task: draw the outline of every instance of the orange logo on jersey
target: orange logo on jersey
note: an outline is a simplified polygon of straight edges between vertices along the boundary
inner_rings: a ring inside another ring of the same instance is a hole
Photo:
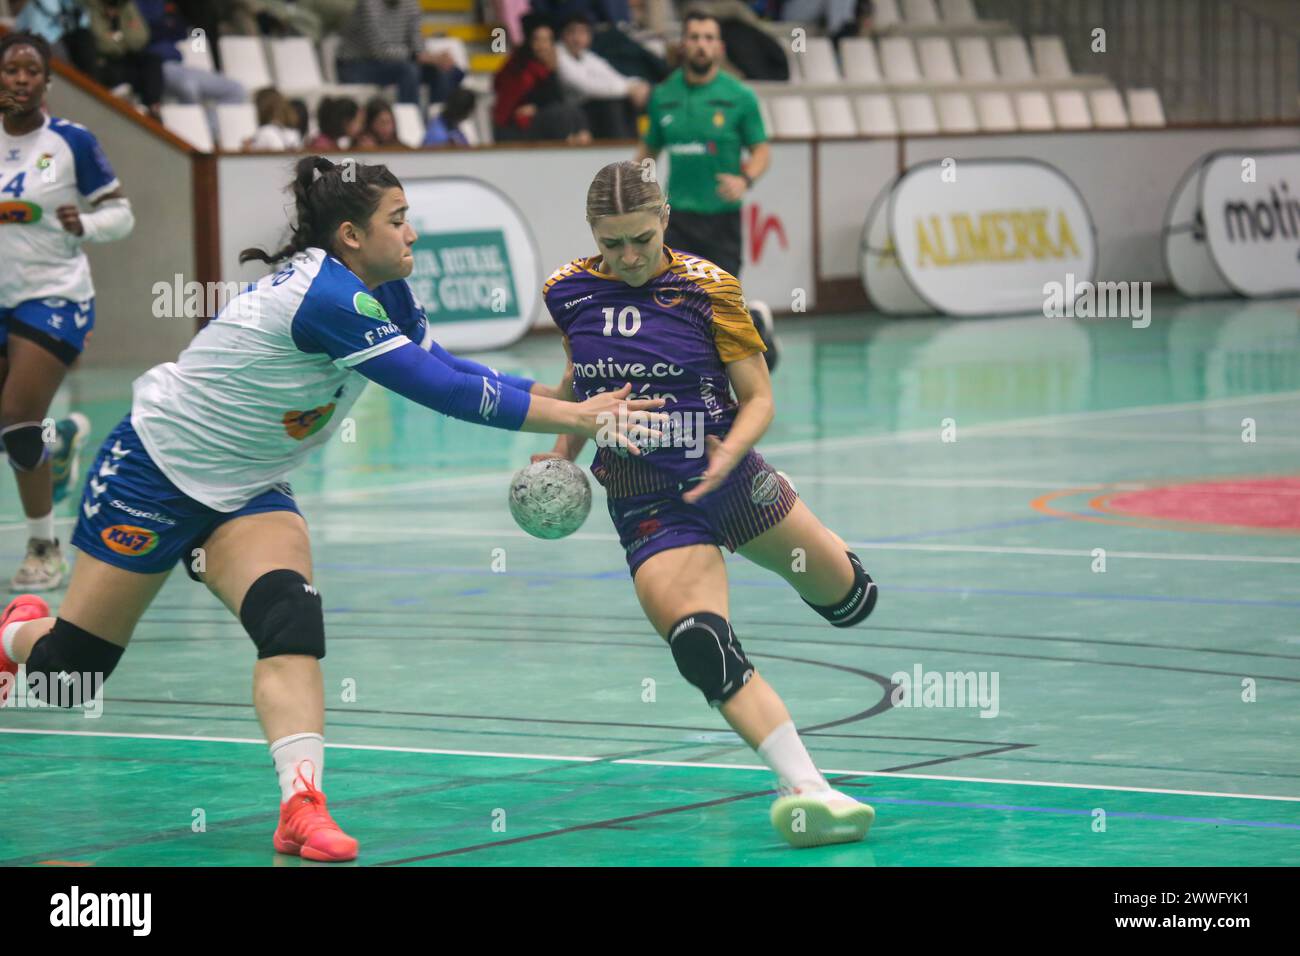
[[[0,202],[0,223],[34,224],[40,221],[42,217],[42,207],[33,203],[21,201]]]
[[[654,301],[663,308],[673,308],[679,305],[683,300],[683,295],[679,290],[673,289],[658,289],[653,294]]]
[[[714,113],[713,122],[715,126],[722,127],[725,123],[725,116],[720,110]]]
[[[305,411],[289,411],[284,413],[282,420],[283,425],[288,435],[293,438],[301,441],[320,430],[328,421],[332,415],[335,408],[335,403],[330,404]]]
[[[141,556],[149,553],[157,546],[159,539],[157,533],[144,528],[128,525],[115,525],[104,529],[101,533],[101,539],[108,548],[117,553],[129,556]]]

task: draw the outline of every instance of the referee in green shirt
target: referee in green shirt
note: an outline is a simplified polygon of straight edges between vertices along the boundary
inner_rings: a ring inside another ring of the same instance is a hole
[[[666,148],[672,161],[666,192],[672,210],[664,239],[667,246],[708,259],[738,279],[742,262],[741,206],[744,194],[769,167],[770,149],[756,94],[740,81],[718,68],[724,54],[718,20],[697,11],[689,11],[683,21],[683,65],[654,89],[647,107],[649,125],[636,157],[637,163],[656,156]],[[753,301],[749,306],[766,346],[769,369],[775,365],[776,353],[770,308]],[[742,150],[748,150],[748,158],[742,162]]]

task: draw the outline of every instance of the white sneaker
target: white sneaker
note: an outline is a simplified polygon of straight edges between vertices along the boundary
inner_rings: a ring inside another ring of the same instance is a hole
[[[26,557],[10,583],[11,590],[18,592],[35,592],[53,590],[59,587],[68,569],[57,540],[51,541],[32,538],[28,540]]]
[[[780,788],[781,795],[772,805],[770,815],[772,825],[791,846],[799,848],[861,841],[866,837],[875,817],[874,808],[827,786],[823,789],[799,788]]]

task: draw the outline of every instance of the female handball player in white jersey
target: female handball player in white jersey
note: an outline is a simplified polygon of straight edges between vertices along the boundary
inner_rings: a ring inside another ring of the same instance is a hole
[[[257,647],[252,696],[281,782],[281,814],[273,840],[276,850],[320,861],[351,860],[358,843],[334,824],[322,791],[324,709],[320,659],[326,651],[321,597],[313,586],[308,531],[285,479],[294,466],[329,438],[369,380],[449,416],[502,429],[597,436],[612,423],[608,439],[624,445],[660,435],[652,428],[661,400],[624,401],[628,387],[577,404],[556,400],[549,388],[450,355],[433,343],[429,324],[407,285],[416,235],[406,220],[407,203],[399,180],[383,166],[339,166],[315,155],[298,161],[294,185],[297,224],[288,245],[273,255],[251,248],[240,256],[283,265],[234,300],[198,334],[175,362],[156,366],[135,381],[132,411],[108,436],[89,475],[72,541],[80,551],[57,619],[36,595],[19,596],[0,619],[0,680],[11,684],[19,663],[25,663],[29,688],[49,687],[62,673],[107,676],[117,664],[137,622],[179,560],[237,616]]]
[[[95,323],[94,292],[89,265],[81,244],[117,240],[130,234],[134,222],[131,208],[108,161],[92,133],[77,124],[44,114],[43,103],[50,76],[50,49],[42,37],[17,32],[0,38],[0,264],[0,438],[15,476],[29,528],[26,557],[9,584],[16,591],[47,591],[60,586],[67,568],[54,528],[53,505],[63,499],[76,471],[78,452],[90,434],[90,422],[78,412],[45,428],[49,407],[68,369],[82,351]]]
[[[873,809],[831,788],[812,762],[781,699],[749,662],[730,624],[724,546],[784,578],[806,602],[835,627],[849,627],[867,618],[876,603],[878,589],[844,541],[821,524],[785,479],[752,450],[773,419],[774,404],[763,344],[746,307],[739,282],[711,262],[665,247],[663,237],[670,212],[658,184],[634,161],[604,166],[587,191],[587,217],[600,254],[576,260],[556,270],[543,286],[546,305],[563,334],[569,360],[559,394],[582,401],[632,382],[636,396],[665,397],[669,428],[635,458],[605,447],[598,450],[591,470],[607,491],[609,511],[620,536],[639,601],[650,622],[669,644],[678,668],[778,776],[780,796],[769,814],[774,827],[795,847],[864,839],[874,816]],[[586,439],[562,435],[551,453],[534,456],[576,458]]]

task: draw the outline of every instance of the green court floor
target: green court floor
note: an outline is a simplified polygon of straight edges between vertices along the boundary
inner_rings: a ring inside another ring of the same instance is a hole
[[[877,822],[865,844],[799,851],[784,846],[766,820],[773,781],[754,755],[679,676],[669,653],[641,616],[600,492],[585,528],[562,542],[534,541],[515,528],[504,503],[509,475],[550,440],[468,426],[370,389],[354,408],[355,443],[336,437],[293,481],[312,530],[317,582],[328,613],[326,789],[338,821],[363,843],[359,865],[911,866],[916,865],[1294,865],[1300,862],[1300,318],[1297,301],[1190,303],[1160,296],[1149,329],[1114,320],[1011,319],[890,321],[857,315],[781,321],[776,420],[760,448],[825,522],[854,544],[882,591],[867,626],[836,631],[811,612],[783,582],[735,556],[729,559],[733,624],[749,654],[786,700],[816,760],[837,786],[876,806]],[[15,707],[0,709],[0,865],[306,865],[271,850],[279,793],[250,700],[251,641],[211,594],[175,573],[145,618],[104,694],[101,715]],[[82,370],[61,393],[56,413],[74,404],[92,415],[97,442],[126,410],[133,370]],[[914,673],[971,674],[998,692],[985,707],[947,697],[899,707],[889,688]],[[499,368],[554,379],[564,358],[558,337],[537,336],[486,359]],[[0,475],[0,573],[17,566],[25,533],[11,480]]]

